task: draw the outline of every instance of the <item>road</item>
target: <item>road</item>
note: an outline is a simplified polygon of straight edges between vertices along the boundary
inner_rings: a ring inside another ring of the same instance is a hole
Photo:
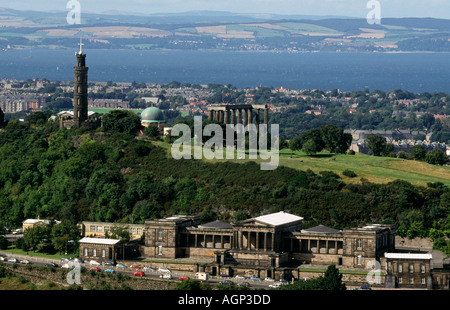
[[[98,272],[104,272],[108,269],[112,269],[116,272],[131,276],[135,276],[132,274],[137,271],[143,271],[145,275],[142,277],[156,279],[161,279],[162,275],[168,273],[161,272],[157,270],[148,270],[141,266],[138,268],[130,268],[134,265],[122,267],[100,264],[90,264],[88,261],[77,265],[88,270],[92,268],[98,267],[100,271]],[[69,262],[67,261],[60,261],[53,259],[44,258],[40,257],[23,255],[16,255],[12,253],[0,252],[0,256],[4,259],[1,262],[9,264],[13,264],[13,262],[8,262],[8,259],[15,258],[19,261],[28,260],[32,266],[45,266],[51,263],[57,264],[57,268],[64,268],[63,266]],[[211,276],[205,282],[216,285],[225,280],[229,280],[238,285],[243,282],[247,282],[250,288],[258,288],[269,289],[269,285],[278,282],[271,282],[262,280],[258,281],[252,280],[248,278],[240,278],[240,279],[228,277]],[[180,281],[180,277],[186,276],[191,279],[195,279],[195,275],[194,273],[178,271],[170,271],[171,280]],[[72,262],[65,268],[70,269],[75,268],[76,264]]]

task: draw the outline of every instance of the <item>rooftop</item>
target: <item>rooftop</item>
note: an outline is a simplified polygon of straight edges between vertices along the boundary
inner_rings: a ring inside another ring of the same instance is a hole
[[[85,237],[78,241],[80,242],[79,243],[99,244],[110,245],[114,245],[120,242],[120,240],[118,239],[113,239],[95,238]]]
[[[261,216],[254,218],[255,221],[261,222],[270,225],[277,226],[286,224],[303,220],[303,218],[292,214],[287,213],[283,211],[279,212]]]

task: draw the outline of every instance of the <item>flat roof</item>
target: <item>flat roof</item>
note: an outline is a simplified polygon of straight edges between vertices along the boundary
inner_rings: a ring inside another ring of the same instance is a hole
[[[385,253],[385,257],[387,258],[402,259],[432,259],[432,254],[426,253]]]
[[[79,243],[86,243],[95,244],[114,245],[121,241],[118,239],[113,239],[97,238],[85,237],[80,240],[79,239]]]
[[[275,226],[282,225],[294,222],[303,220],[303,218],[292,214],[287,213],[283,211],[279,212],[261,216],[254,218],[256,221]]]

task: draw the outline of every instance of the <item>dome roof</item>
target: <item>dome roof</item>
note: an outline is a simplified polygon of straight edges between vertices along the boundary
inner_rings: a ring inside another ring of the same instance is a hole
[[[165,122],[165,119],[163,114],[161,110],[155,107],[149,107],[142,111],[141,116],[141,117],[142,122]]]

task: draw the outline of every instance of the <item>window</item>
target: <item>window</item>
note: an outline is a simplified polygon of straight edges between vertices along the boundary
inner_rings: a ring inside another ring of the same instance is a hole
[[[402,263],[398,263],[397,266],[397,271],[398,273],[402,273],[403,272],[403,268],[401,267],[403,267]]]
[[[141,228],[137,228],[137,234],[140,235],[142,234],[142,229]]]
[[[158,241],[162,241],[163,239],[163,230],[161,229],[159,229],[157,233],[157,239]]]
[[[398,283],[401,284],[403,283],[402,278],[403,277],[399,277],[398,279]]]
[[[96,257],[97,255],[95,247],[93,250],[93,256]]]
[[[102,232],[102,226],[97,226],[97,232]]]
[[[136,228],[132,227],[134,228],[131,228],[131,234],[134,235],[136,234]]]
[[[90,230],[91,232],[95,232],[95,225],[90,225]]]
[[[162,255],[162,245],[159,245],[158,248],[158,255]]]
[[[104,230],[105,234],[109,232],[110,228],[109,226],[104,226]]]
[[[88,255],[88,249],[86,248],[84,248],[84,256],[87,257]]]
[[[425,273],[426,269],[425,264],[421,264],[420,267],[420,271],[421,273]]]
[[[360,255],[358,256],[357,257],[357,265],[362,265],[362,256]]]
[[[102,249],[102,257],[104,258],[106,256],[106,252],[105,249]]]
[[[414,279],[415,278],[411,277],[409,279],[409,284],[414,284]]]
[[[362,249],[362,239],[356,239],[356,246],[358,250]]]
[[[425,277],[422,277],[421,280],[421,284],[426,284],[426,280]]]
[[[412,273],[414,272],[414,264],[410,263],[409,266],[409,272]]]

